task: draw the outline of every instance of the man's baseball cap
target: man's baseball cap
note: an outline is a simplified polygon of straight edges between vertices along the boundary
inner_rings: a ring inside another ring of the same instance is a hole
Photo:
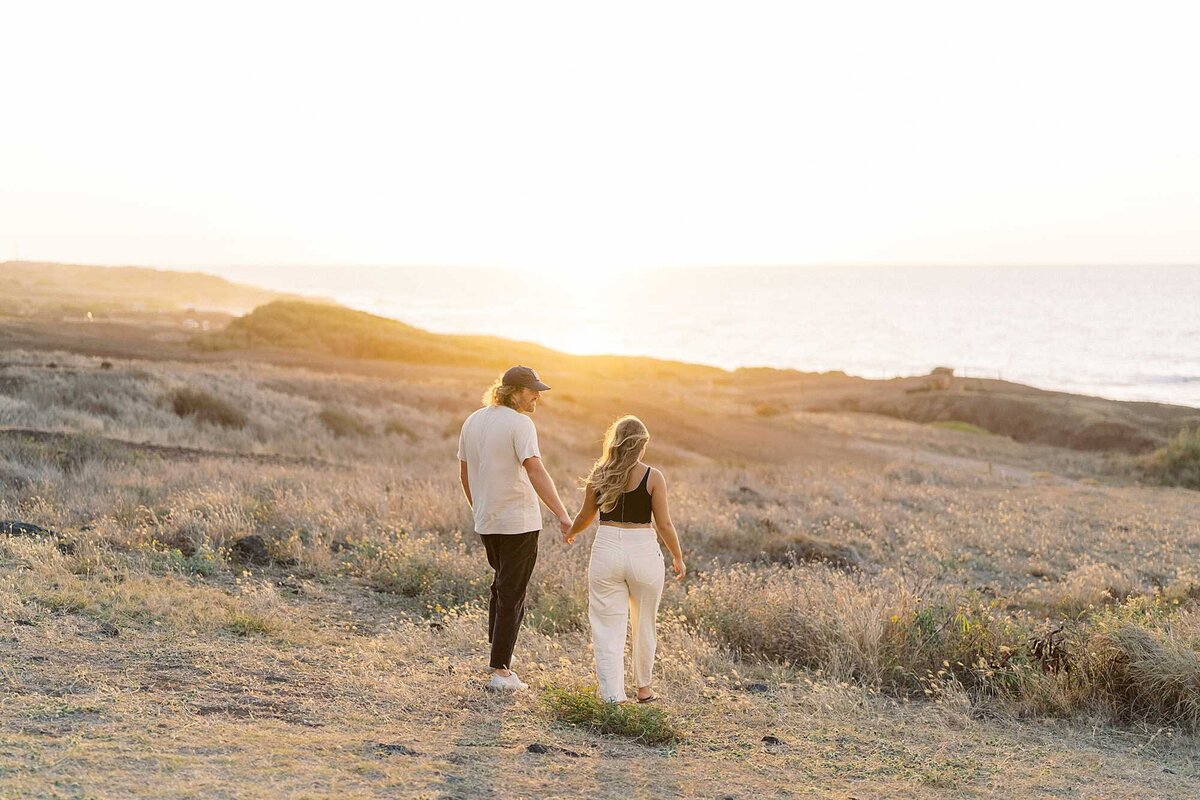
[[[523,387],[541,391],[549,390],[551,388],[543,383],[536,372],[531,368],[519,365],[512,367],[505,372],[502,379],[503,385]]]

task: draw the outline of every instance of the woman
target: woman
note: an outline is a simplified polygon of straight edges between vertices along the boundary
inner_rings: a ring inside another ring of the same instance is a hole
[[[589,562],[589,618],[593,634],[596,671],[601,699],[611,702],[628,702],[625,692],[624,648],[627,623],[632,623],[632,656],[639,704],[658,699],[651,686],[656,643],[656,615],[664,583],[664,564],[655,529],[672,555],[676,580],[684,578],[685,567],[678,537],[669,514],[666,480],[660,471],[641,463],[650,437],[645,426],[636,416],[624,416],[612,424],[606,433],[600,459],[595,462],[586,481],[582,507],[563,539],[568,544],[595,519],[598,511],[600,519]]]

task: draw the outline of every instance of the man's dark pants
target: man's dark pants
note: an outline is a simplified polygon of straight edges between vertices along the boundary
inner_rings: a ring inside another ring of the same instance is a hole
[[[491,645],[491,667],[496,670],[509,668],[519,629],[524,616],[526,591],[537,557],[540,530],[519,534],[486,534],[480,536],[486,550],[488,561],[495,572],[490,594],[488,638]]]

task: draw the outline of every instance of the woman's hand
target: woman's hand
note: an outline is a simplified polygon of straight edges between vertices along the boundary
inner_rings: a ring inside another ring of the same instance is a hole
[[[682,556],[673,556],[673,568],[677,582],[683,579],[686,573],[686,568]]]
[[[562,538],[563,543],[568,545],[572,544],[576,537],[577,537],[578,533],[572,533],[569,531],[563,533]]]

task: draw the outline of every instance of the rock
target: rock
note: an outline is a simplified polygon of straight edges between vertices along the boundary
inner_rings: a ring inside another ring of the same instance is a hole
[[[75,548],[73,543],[62,538],[60,534],[56,532],[31,523],[7,520],[0,520],[0,535],[17,536],[32,538],[47,538],[54,539],[56,548],[61,552],[68,555],[73,553]]]
[[[103,621],[98,625],[98,632],[104,636],[111,637],[117,637],[120,632],[119,628],[115,625],[109,622]]]
[[[330,552],[337,553],[350,549],[351,545],[346,539],[334,539],[330,544]]]
[[[34,524],[15,521],[0,521],[0,534],[6,534],[12,536],[45,537],[53,537],[58,534],[50,530],[46,529]]]
[[[375,748],[378,752],[390,755],[395,754],[410,756],[415,756],[420,754],[406,746],[398,744],[380,743],[376,743]]]
[[[99,367],[103,370],[109,370],[113,368],[113,363],[108,361],[102,361]]]
[[[244,564],[265,565],[270,563],[271,558],[266,541],[259,535],[250,535],[237,540],[231,548],[231,557],[236,561]]]
[[[772,735],[765,735],[761,741],[765,744],[769,746],[783,745],[785,743],[778,738]]]
[[[532,743],[526,747],[527,752],[535,754],[541,754],[560,753],[575,758],[583,757],[583,754],[560,747],[538,743]]]
[[[12,621],[19,626],[35,626],[34,622],[30,620],[17,618]]]
[[[302,594],[304,590],[303,582],[294,575],[289,575],[275,583],[278,587],[292,594]]]
[[[743,684],[740,688],[744,691],[755,694],[762,694],[768,692],[769,688],[768,684],[760,682],[755,682],[751,683]]]

